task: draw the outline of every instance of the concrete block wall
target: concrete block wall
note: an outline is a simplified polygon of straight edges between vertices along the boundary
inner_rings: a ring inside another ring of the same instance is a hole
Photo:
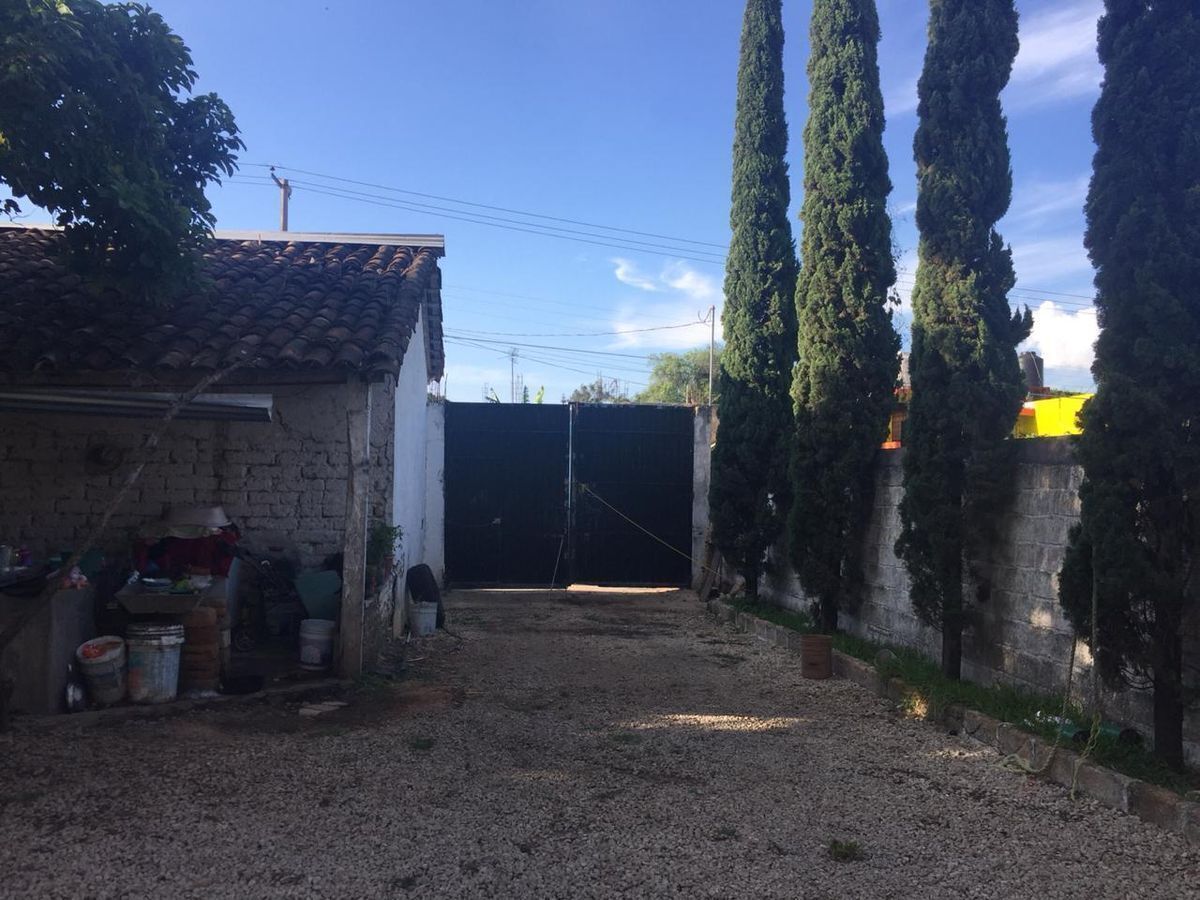
[[[367,390],[364,384],[294,385],[252,389],[275,395],[276,415],[271,423],[174,421],[102,541],[107,550],[125,550],[140,527],[159,518],[168,506],[220,504],[242,529],[244,542],[254,550],[277,544],[293,549],[303,566],[313,566],[342,548],[348,473],[346,415],[348,392]],[[37,554],[71,548],[84,539],[114,497],[146,435],[156,426],[153,420],[77,416],[0,414],[0,542],[28,544]],[[385,415],[377,417],[372,434],[372,515],[385,518],[391,505],[392,452]],[[394,383],[370,385],[374,409],[385,411],[393,405]]]
[[[1000,682],[1045,693],[1061,693],[1065,687],[1074,634],[1058,603],[1058,577],[1071,527],[1079,518],[1078,490],[1083,474],[1073,460],[1068,439],[1021,440],[1012,505],[1000,524],[991,562],[991,593],[974,606],[976,618],[964,636],[963,677],[985,685]],[[941,656],[940,634],[920,622],[910,605],[908,573],[893,548],[900,531],[898,508],[903,492],[900,451],[883,451],[877,466],[874,508],[864,545],[864,590],[858,610],[842,613],[840,626],[851,633],[883,643],[916,648],[937,660]],[[1129,691],[1115,693],[1102,690],[1105,715],[1152,735],[1152,710],[1147,692]],[[784,554],[776,552],[763,589],[769,600],[789,608],[807,611],[809,604]],[[1091,696],[1091,658],[1086,645],[1078,642],[1071,693],[1081,701]],[[1188,755],[1200,763],[1200,714],[1192,713],[1185,726]]]

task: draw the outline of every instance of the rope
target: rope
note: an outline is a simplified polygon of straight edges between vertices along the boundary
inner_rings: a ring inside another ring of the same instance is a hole
[[[1092,688],[1091,693],[1092,717],[1088,740],[1073,764],[1069,795],[1072,800],[1076,799],[1080,767],[1094,752],[1098,742],[1102,717],[1097,659],[1098,649],[1098,592],[1096,578],[1093,570],[1090,645],[1093,653],[1091,673]],[[1040,776],[1048,771],[1059,749],[1063,735],[1063,724],[1067,719],[1067,712],[1070,701],[1076,655],[1077,642],[1072,640],[1066,684],[1061,711],[1058,720],[1059,728],[1044,765],[1036,767],[1015,753],[1007,755],[1000,760],[998,765],[1009,770],[1032,776]]]
[[[680,550],[644,527],[599,496],[589,485],[580,483],[579,487],[621,518],[654,540],[690,562],[715,575],[720,574],[701,563],[697,563],[690,554]]]

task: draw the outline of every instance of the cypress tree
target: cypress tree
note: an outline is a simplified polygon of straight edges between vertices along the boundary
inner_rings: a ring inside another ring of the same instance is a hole
[[[1060,580],[1060,602],[1078,633],[1090,640],[1095,602],[1098,647],[1092,647],[1100,673],[1110,686],[1153,686],[1155,753],[1175,767],[1183,763],[1183,717],[1186,701],[1183,631],[1196,612],[1200,519],[1200,273],[1200,0],[1108,0],[1099,27],[1099,54],[1106,71],[1102,91],[1093,113],[1094,171],[1086,206],[1088,228],[1085,241],[1096,270],[1097,305],[1101,327],[1093,370],[1099,389],[1085,409],[1076,451],[1083,470],[1080,525],[1073,531]]]
[[[931,0],[928,46],[919,85],[918,127],[914,144],[918,175],[919,264],[913,296],[912,399],[905,429],[904,496],[900,504],[901,534],[896,546],[910,573],[912,602],[919,618],[942,631],[942,667],[947,677],[961,677],[962,632],[967,619],[965,579],[970,576],[976,592],[987,592],[981,560],[1013,475],[1012,444],[1008,439],[1025,394],[1015,349],[1032,325],[1029,313],[1012,313],[1006,296],[1016,282],[1010,253],[995,228],[1011,200],[1011,173],[1005,121],[998,96],[1008,81],[1018,48],[1016,12],[1012,0]]]
[[[814,0],[810,33],[809,118],[805,131],[804,227],[796,301],[799,332],[799,360],[793,383],[796,421],[791,476],[793,495],[789,526],[791,556],[805,592],[815,599],[822,631],[837,629],[838,608],[854,593],[863,533],[873,495],[873,461],[886,432],[897,377],[899,342],[887,307],[889,290],[895,281],[890,221],[885,207],[891,186],[882,138],[885,123],[877,60],[880,32],[875,0]]]
[[[734,145],[731,226],[733,234],[727,261],[723,322],[725,341],[720,370],[719,431],[712,458],[710,505],[714,541],[726,559],[744,576],[748,597],[754,601],[766,550],[778,536],[787,499],[787,445],[791,427],[790,379],[796,351],[794,295],[797,263],[788,214],[790,192],[786,160],[787,138],[783,93],[781,0],[747,0],[741,39]]]

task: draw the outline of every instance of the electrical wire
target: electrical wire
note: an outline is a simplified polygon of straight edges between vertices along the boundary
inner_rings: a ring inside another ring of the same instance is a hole
[[[724,251],[727,245],[718,243],[679,237],[596,223],[469,201],[433,194],[413,191],[371,182],[362,181],[285,166],[260,163],[248,163],[252,166],[298,173],[303,175],[365,187],[477,208],[575,225],[596,229],[697,245],[713,247]]]
[[[705,320],[672,325],[668,325],[612,331],[536,333],[520,332],[498,332],[473,329],[460,329],[460,331],[469,332],[476,335],[516,337],[585,337],[616,336],[639,333],[643,333],[704,326],[709,324],[707,317]]]
[[[325,189],[305,184],[289,183],[297,190],[385,208],[396,209],[517,232],[638,253],[653,253],[671,256],[675,258],[714,266],[723,264],[723,259],[713,254],[702,257],[694,254],[706,252],[615,237],[609,240],[597,240],[593,238],[608,238],[608,235],[594,235],[590,238],[575,235],[588,233],[559,228],[531,222],[517,224],[504,224],[515,220],[487,221],[498,217],[482,218],[480,214],[464,210],[450,210],[398,199],[360,196],[338,188]]]
[[[470,338],[479,342],[487,344],[503,344],[507,346],[540,350],[552,350],[563,351],[574,354],[579,353],[591,355],[606,356],[644,360],[648,360],[656,354],[633,354],[610,351],[601,351],[567,347],[495,340],[480,338]],[[447,336],[463,338],[464,335],[446,333]]]
[[[446,217],[475,224],[480,224],[528,233],[640,252],[665,252],[680,255],[682,259],[715,265],[723,261],[725,255],[703,251],[703,259],[693,255],[699,251],[641,241],[624,239],[621,244],[593,240],[607,236],[476,213],[415,202],[380,197],[376,194],[305,181],[290,181],[292,186],[333,197]],[[414,191],[307,170],[279,165],[275,168],[326,180],[483,209],[614,232],[725,250],[722,244],[548,215]],[[1020,299],[1046,300],[1051,297],[1060,306],[1088,309],[1094,304],[1095,296],[1016,285],[1009,291]],[[232,183],[273,185],[266,175],[256,176],[236,174],[229,179]],[[911,289],[915,284],[915,270],[898,269],[897,286]],[[251,163],[255,167],[270,168],[269,164]]]

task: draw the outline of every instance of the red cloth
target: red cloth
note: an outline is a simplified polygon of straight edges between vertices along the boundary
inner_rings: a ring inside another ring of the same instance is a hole
[[[135,549],[135,559],[138,570],[144,573],[153,565],[166,576],[173,578],[183,574],[187,567],[208,569],[214,575],[227,576],[234,556],[234,546],[238,541],[238,535],[233,530],[223,530],[216,535],[193,539],[167,537],[153,543],[141,541]]]

